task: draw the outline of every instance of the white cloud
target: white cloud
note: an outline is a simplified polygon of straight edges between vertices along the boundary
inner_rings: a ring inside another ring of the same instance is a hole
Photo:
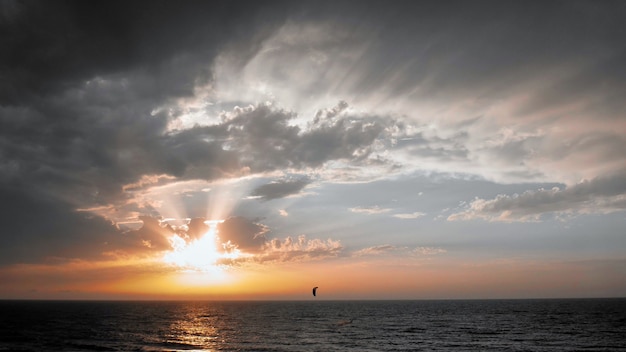
[[[349,208],[349,212],[350,211],[354,213],[359,213],[371,215],[385,213],[389,212],[393,209],[387,208],[381,208],[378,206],[371,206],[367,207],[357,207]]]
[[[413,213],[401,213],[392,215],[393,217],[401,219],[415,219],[426,215],[425,213],[419,212],[415,212]]]
[[[284,262],[317,260],[332,257],[338,256],[343,249],[340,241],[331,239],[307,239],[306,235],[301,235],[296,238],[290,236],[282,240],[275,238],[266,242],[263,246],[261,251],[253,256],[241,259],[239,263],[248,262],[261,263]]]
[[[389,252],[397,250],[398,248],[394,246],[387,244],[383,245],[381,245],[369,247],[359,250],[353,253],[353,255],[358,257],[361,256],[374,255],[378,255]]]
[[[422,246],[411,249],[406,247],[399,247],[388,244],[383,244],[385,245],[380,245],[368,247],[354,252],[352,256],[358,257],[365,256],[369,256],[382,255],[388,253],[398,253],[411,254],[423,256],[432,256],[447,253],[447,250],[439,247],[430,247]]]
[[[418,247],[412,250],[412,252],[416,254],[428,256],[437,255],[447,253],[447,250],[437,247]]]

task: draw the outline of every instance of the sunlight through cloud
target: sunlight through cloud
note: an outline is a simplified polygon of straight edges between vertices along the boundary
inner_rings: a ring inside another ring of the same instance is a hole
[[[201,237],[195,240],[182,238],[178,233],[169,238],[173,250],[165,254],[163,258],[164,262],[180,268],[185,271],[198,272],[221,272],[225,267],[218,262],[225,259],[237,259],[240,255],[239,249],[230,246],[224,251],[218,249],[217,225],[224,220],[212,220],[204,222],[209,226],[209,230]]]

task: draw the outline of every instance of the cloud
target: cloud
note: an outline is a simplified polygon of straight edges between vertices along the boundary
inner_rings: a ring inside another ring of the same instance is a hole
[[[88,7],[77,1],[54,5],[43,2],[20,3],[16,8],[3,3],[3,14],[12,15],[12,21],[1,21],[0,26],[3,34],[1,43],[5,50],[0,58],[5,64],[2,68],[3,83],[0,87],[0,102],[12,104],[32,97],[33,93],[46,95],[76,81],[85,81],[97,76],[106,76],[113,73],[143,70],[155,79],[144,85],[144,92],[163,98],[192,94],[195,80],[202,81],[211,78],[206,66],[217,55],[219,47],[235,42],[239,43],[242,55],[257,48],[255,42],[272,32],[273,26],[281,23],[285,7],[275,7],[271,11],[265,6],[254,4],[245,4],[230,2],[223,2],[219,5],[194,2],[174,6],[166,1],[156,1],[150,8],[139,4],[126,4],[103,1],[98,1]],[[238,13],[237,20],[227,14]],[[32,27],[32,23],[37,23],[37,28]],[[258,28],[262,20],[263,28]]]
[[[359,213],[371,215],[385,213],[389,212],[393,209],[387,208],[381,208],[378,206],[371,206],[367,207],[357,207],[349,208],[349,212],[350,211],[354,213]]]
[[[137,249],[142,249],[146,251],[156,251],[158,252],[172,249],[169,238],[178,232],[168,224],[163,225],[159,219],[141,215],[140,220],[144,223],[140,229],[128,231],[116,237],[117,240],[110,243],[110,248],[109,252],[119,252],[131,254],[137,254]]]
[[[289,236],[282,240],[277,238],[268,239],[270,228],[255,221],[242,217],[231,217],[218,225],[218,240],[227,251],[237,250],[241,251],[243,255],[235,259],[228,258],[222,259],[220,263],[226,265],[240,265],[246,263],[274,263],[316,260],[337,256],[344,248],[338,240],[307,239],[305,235],[301,235],[296,238]]]
[[[277,239],[273,239],[265,243],[262,253],[254,258],[255,262],[263,263],[268,262],[282,262],[303,261],[316,260],[338,256],[343,249],[340,241],[329,239],[325,240],[319,239],[307,239],[305,235],[301,235],[296,238],[288,237],[283,240]]]
[[[91,6],[73,2],[60,4],[7,2],[2,4],[0,45],[5,49],[0,55],[0,165],[0,190],[21,201],[14,203],[14,211],[6,212],[7,233],[19,234],[1,239],[13,253],[4,259],[30,261],[43,256],[46,248],[53,254],[72,241],[82,257],[99,252],[97,243],[118,243],[120,232],[110,221],[136,221],[137,215],[159,216],[160,209],[155,201],[140,197],[142,191],[154,186],[185,180],[215,180],[288,168],[301,169],[320,167],[329,161],[362,162],[372,153],[373,145],[391,122],[387,119],[345,115],[342,109],[324,114],[325,124],[305,129],[295,124],[296,112],[246,103],[219,116],[219,111],[196,109],[203,120],[179,130],[172,129],[172,123],[189,117],[188,102],[205,93],[205,99],[214,99],[212,65],[223,50],[234,50],[242,64],[262,48],[260,44],[280,26],[290,6],[273,6],[224,2],[218,6],[193,2],[177,6],[158,1],[148,8],[135,4],[97,2]],[[129,232],[121,239],[140,248],[164,248],[165,242],[142,229],[143,233]],[[289,195],[289,190],[268,186],[257,191],[265,199]],[[16,221],[15,213],[29,213],[41,223],[27,226],[28,221]],[[27,249],[33,242],[41,243],[41,249]],[[303,183],[288,182],[281,185],[299,187]],[[101,231],[103,239],[88,234]],[[240,13],[235,19],[227,14]],[[101,217],[89,218],[91,212]]]
[[[232,217],[217,225],[219,240],[222,244],[235,247],[246,253],[258,253],[262,251],[266,241],[265,235],[270,229],[266,226],[242,217]]]
[[[507,195],[502,194],[493,199],[489,200],[479,198],[472,201],[465,210],[448,216],[448,221],[482,219],[490,221],[539,221],[543,215],[552,213],[559,214],[603,213],[626,210],[626,173],[616,173],[616,174],[599,177],[563,188],[541,189],[534,191],[527,191],[521,194]]]
[[[198,126],[182,131],[167,131],[168,116],[166,112],[154,113],[149,102],[120,101],[122,94],[99,108],[95,108],[102,94],[88,94],[90,90],[124,85],[122,78],[114,82],[102,79],[84,85],[76,92],[69,91],[58,96],[40,100],[38,110],[31,107],[0,107],[0,119],[3,149],[0,153],[0,183],[6,187],[28,191],[30,197],[46,197],[53,208],[55,200],[68,205],[68,211],[75,209],[92,209],[95,213],[113,220],[128,221],[128,212],[138,212],[153,216],[159,215],[158,209],[146,199],[139,197],[142,189],[183,180],[215,180],[290,168],[295,169],[317,168],[332,160],[341,160],[348,163],[365,163],[377,138],[381,137],[387,121],[354,116],[341,118],[327,125],[314,126],[304,131],[288,122],[294,117],[293,113],[263,105],[234,110],[224,122],[208,126]],[[262,186],[253,192],[265,201],[297,193],[311,181],[303,178],[296,180],[285,180]],[[34,124],[24,124],[31,119]],[[17,228],[23,225],[12,223]]]
[[[266,104],[236,109],[232,113],[225,116],[226,121],[215,128],[228,133],[218,137],[229,137],[224,146],[231,150],[236,150],[240,159],[240,163],[250,168],[252,172],[262,172],[285,168],[301,169],[306,168],[318,168],[330,161],[344,161],[350,163],[365,163],[375,150],[375,142],[380,139],[384,139],[388,130],[394,127],[394,120],[384,116],[343,115],[322,120],[304,129],[288,123],[297,116],[293,112],[272,108]]]
[[[5,1],[0,4],[0,189],[2,204],[1,262],[28,262],[52,256],[86,258],[107,252],[150,253],[167,249],[167,231],[148,220],[142,229],[124,233],[111,221],[136,221],[138,215],[160,216],[159,202],[141,196],[152,187],[188,180],[210,181],[271,173],[333,175],[336,181],[359,179],[356,174],[382,178],[390,172],[425,170],[472,173],[492,180],[564,182],[567,189],[535,191],[491,200],[477,199],[464,211],[450,216],[450,220],[470,218],[529,220],[544,212],[585,212],[623,209],[623,192],[607,196],[571,183],[583,177],[602,184],[595,178],[624,166],[624,87],[623,5],[589,3],[551,4],[537,12],[533,6],[489,3],[494,17],[469,4],[442,5],[407,2],[390,7],[381,1],[355,7],[353,3],[329,4],[270,2],[171,3],[159,0],[150,5],[104,1],[51,3]],[[299,193],[307,184],[302,180],[280,180],[251,191],[265,201]],[[253,252],[263,243],[249,236],[254,226],[240,230],[247,236],[223,232]],[[373,214],[392,211],[375,207],[355,207],[352,212]],[[191,226],[186,236],[198,237],[204,225]],[[526,31],[528,20],[537,31]]]
[[[420,217],[424,216],[427,214],[420,212],[416,212],[412,213],[401,213],[392,215],[393,217],[401,219],[416,219]]]
[[[284,239],[268,238],[271,229],[258,221],[235,215],[217,224],[217,235],[215,239],[218,250],[222,251],[227,254],[238,253],[237,258],[227,255],[217,260],[219,265],[243,265],[247,263],[261,264],[316,260],[338,256],[343,249],[340,241],[331,239],[307,239],[305,234],[294,238],[289,236]],[[176,235],[177,239],[189,244],[201,238],[192,234],[199,233],[208,229],[203,218],[189,219],[188,224],[174,229],[171,225],[164,225],[156,219],[146,218],[142,229],[129,232],[131,238],[139,240],[139,242],[159,238],[168,238]],[[150,250],[159,250],[151,247]],[[172,249],[170,244],[167,249]]]
[[[437,247],[427,247],[421,246],[410,250],[406,247],[399,247],[388,244],[383,245],[379,245],[365,248],[354,252],[353,255],[357,257],[363,256],[367,256],[380,255],[393,252],[407,252],[418,255],[423,256],[430,256],[442,254],[447,253],[445,249]]]
[[[624,46],[618,35],[623,29],[618,17],[624,14],[624,7],[614,4],[577,3],[573,4],[553,3],[539,10],[532,5],[488,2],[489,9],[499,16],[489,16],[467,4],[457,3],[445,9],[439,5],[402,3],[392,8],[376,2],[361,9],[331,10],[323,6],[309,11],[321,15],[288,20],[263,43],[263,47],[239,70],[229,70],[235,95],[261,81],[268,100],[280,98],[281,102],[297,111],[314,108],[322,115],[339,116],[353,109],[392,112],[407,126],[417,127],[417,131],[398,136],[396,145],[386,157],[407,168],[455,172],[460,170],[500,182],[573,182],[582,178],[592,178],[620,167],[625,158],[618,151],[625,149],[624,123],[620,113],[626,107],[620,98],[626,91],[623,66]],[[349,102],[351,107],[327,109],[329,98]],[[346,17],[367,25],[353,27]],[[537,31],[522,30],[531,22]],[[538,33],[554,33],[550,38]]]
[[[469,160],[469,152],[467,148],[468,132],[458,132],[454,135],[450,137],[440,137],[436,135],[428,135],[422,131],[414,134],[407,134],[398,140],[394,146],[394,149],[403,150],[412,156],[427,159],[434,159],[443,162],[458,161],[460,162]]]
[[[381,245],[364,248],[353,253],[353,255],[358,257],[361,256],[374,255],[378,255],[389,252],[394,251],[396,251],[398,248],[394,246],[387,244],[383,245]]]
[[[419,255],[430,256],[442,254],[447,253],[447,250],[437,247],[418,247],[414,249],[413,248],[412,252]]]
[[[52,261],[87,260],[104,260],[113,257],[146,257],[171,249],[168,237],[177,232],[170,225],[162,225],[159,219],[141,216],[142,226],[136,230],[123,231],[110,221],[86,212],[76,211],[71,204],[38,194],[32,195],[22,190],[8,190],[0,188],[0,197],[14,206],[3,209],[0,213],[0,219],[10,231],[6,231],[0,238],[0,264],[48,262]]]
[[[298,179],[290,180],[288,179],[275,181],[258,187],[252,191],[251,196],[260,198],[260,199],[265,201],[279,198],[283,198],[298,193],[311,182],[308,178],[303,177]]]

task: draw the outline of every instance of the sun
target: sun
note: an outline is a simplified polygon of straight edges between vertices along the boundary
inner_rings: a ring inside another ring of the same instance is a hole
[[[210,272],[223,271],[226,266],[222,263],[225,259],[229,259],[233,260],[239,258],[241,254],[237,248],[228,248],[228,250],[218,248],[218,231],[217,226],[224,220],[210,220],[204,222],[209,226],[209,230],[202,236],[195,240],[185,239],[176,234],[169,238],[173,250],[165,254],[163,258],[164,262],[177,267],[184,271],[201,272]]]

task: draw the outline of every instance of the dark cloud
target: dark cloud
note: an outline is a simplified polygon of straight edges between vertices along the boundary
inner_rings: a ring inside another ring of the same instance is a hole
[[[236,107],[223,113],[221,122],[203,123],[176,132],[167,126],[186,112],[176,103],[179,99],[193,97],[199,87],[213,87],[213,65],[222,51],[234,52],[233,63],[244,69],[285,23],[329,25],[338,35],[314,42],[312,48],[343,60],[340,65],[329,64],[310,86],[292,87],[309,95],[330,90],[331,85],[358,98],[386,88],[390,93],[437,100],[462,92],[473,91],[477,83],[501,78],[506,89],[541,63],[559,64],[564,56],[575,57],[588,68],[577,76],[558,82],[544,100],[535,97],[536,110],[565,98],[564,91],[578,97],[588,96],[583,88],[568,91],[569,81],[580,87],[608,87],[612,93],[594,103],[614,112],[623,84],[623,43],[625,6],[620,2],[591,2],[531,4],[512,2],[451,3],[401,1],[391,6],[384,2],[281,2],[195,1],[175,2],[69,1],[4,1],[0,3],[0,183],[3,231],[0,237],[2,263],[29,262],[46,257],[87,258],[115,252],[148,253],[169,249],[167,238],[174,230],[146,217],[142,229],[123,233],[108,220],[76,210],[123,206],[134,200],[131,185],[139,185],[144,177],[165,175],[165,181],[201,179],[209,180],[282,170],[298,171],[319,168],[332,161],[359,166],[378,160],[377,145],[387,143],[392,130],[401,127],[389,117],[353,112],[345,101],[311,116],[309,125],[296,124],[297,113],[263,104]],[[414,141],[399,143],[416,156],[460,160],[467,159],[464,135],[438,139],[414,134]],[[246,250],[257,252],[264,242],[262,226],[236,218],[225,223],[220,236]],[[578,148],[598,148],[610,163],[618,157],[625,140],[617,135],[576,139]],[[252,194],[267,200],[298,193],[310,182],[302,178],[260,186]],[[536,139],[505,144],[497,153],[514,160],[524,159]],[[312,52],[299,50],[311,44],[295,39],[291,45],[274,53],[309,56]],[[197,239],[206,229],[203,223],[191,222],[186,236]],[[287,56],[275,59],[269,74],[285,74]],[[135,204],[137,210],[156,215],[150,204]],[[349,67],[336,81],[334,68]],[[597,51],[603,53],[602,60],[595,59]],[[352,55],[355,48],[364,50],[358,55]],[[497,92],[500,85],[488,86]]]
[[[244,252],[249,253],[259,253],[266,241],[265,235],[269,230],[266,226],[242,217],[231,217],[218,225],[218,234],[220,242],[224,244],[229,244],[234,246]]]
[[[205,219],[201,218],[194,218],[189,221],[188,227],[188,231],[186,232],[187,236],[193,240],[197,240],[206,234],[209,230],[209,226],[205,223]]]
[[[116,237],[116,241],[111,243],[113,251],[119,246],[121,250],[131,252],[128,254],[137,254],[139,248],[145,251],[163,251],[173,249],[168,239],[176,233],[176,230],[167,224],[163,225],[160,220],[152,217],[145,216],[141,216],[140,220],[144,223],[140,229],[126,232]]]
[[[254,41],[271,32],[272,26],[279,25],[285,6],[273,6],[270,12],[267,5],[277,2],[261,4],[226,1],[188,1],[178,4],[165,1],[154,1],[147,5],[142,2],[115,1],[95,1],[89,4],[79,1],[60,1],[53,4],[43,1],[30,1],[18,3],[18,11],[11,11],[10,3],[3,5],[3,10],[12,20],[0,22],[0,44],[4,49],[0,58],[3,82],[0,86],[0,102],[14,104],[31,98],[33,94],[44,95],[85,80],[114,73],[142,70],[155,77],[154,85],[145,87],[158,97],[188,95],[192,93],[195,80],[211,78],[207,66],[217,54],[219,48],[231,42],[238,42],[241,47],[254,51]]]
[[[304,177],[298,179],[288,180],[280,180],[265,184],[258,187],[252,191],[251,196],[258,197],[263,200],[269,200],[286,197],[290,195],[297,194],[306,186],[311,183],[310,179]]]
[[[236,109],[234,117],[223,123],[221,127],[228,133],[229,139],[225,144],[229,149],[237,150],[241,156],[242,164],[248,166],[254,172],[275,170],[281,168],[294,168],[319,167],[329,160],[344,160],[354,162],[363,161],[372,154],[373,143],[384,135],[386,128],[393,126],[394,122],[388,118],[350,115],[328,118],[303,130],[289,122],[296,117],[292,112],[274,109],[265,105]]]
[[[0,220],[7,230],[0,237],[0,264],[21,263],[33,263],[52,260],[63,261],[75,259],[104,259],[111,256],[141,256],[171,249],[168,239],[175,232],[170,226],[161,226],[158,219],[142,216],[143,226],[137,230],[124,232],[117,228],[112,222],[86,212],[77,211],[68,203],[39,194],[32,195],[27,192],[0,188],[0,194],[3,204],[11,204],[0,211]]]
[[[91,257],[103,251],[106,239],[118,233],[117,229],[109,222],[74,211],[68,204],[44,196],[31,194],[27,191],[8,187],[0,187],[0,196],[3,206],[0,212],[0,221],[4,228],[0,237],[0,263],[7,264],[14,262],[32,262],[53,257],[62,257],[66,255],[79,258]],[[88,234],[82,232],[89,230]]]
[[[0,142],[0,180],[4,185],[15,184],[20,189],[31,189],[31,196],[54,198],[76,208],[91,208],[99,206],[121,206],[130,200],[134,188],[124,191],[126,185],[139,184],[144,176],[165,175],[181,180],[198,179],[212,180],[220,178],[275,170],[286,167],[299,168],[321,166],[325,161],[341,159],[351,162],[362,162],[371,152],[372,144],[383,132],[387,123],[383,120],[370,122],[355,117],[350,120],[343,118],[324,126],[315,126],[305,131],[289,124],[292,113],[263,106],[234,110],[233,118],[217,125],[193,128],[179,132],[167,132],[168,117],[164,114],[153,114],[149,104],[139,101],[131,103],[119,96],[112,100],[121,100],[119,105],[111,106],[97,102],[104,95],[88,93],[93,89],[108,91],[111,82],[95,82],[83,87],[83,92],[68,92],[57,100],[42,101],[41,105],[21,108],[0,107],[0,123],[3,127]],[[266,199],[287,195],[301,190],[309,181],[299,180],[261,188],[255,192]],[[53,236],[65,236],[56,232]],[[10,226],[21,227],[15,223]]]

